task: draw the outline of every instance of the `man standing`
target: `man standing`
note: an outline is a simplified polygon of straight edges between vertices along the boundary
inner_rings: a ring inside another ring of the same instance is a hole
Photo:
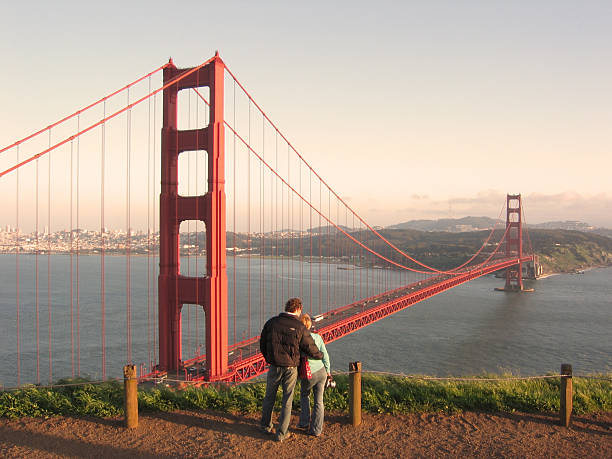
[[[297,379],[297,369],[300,359],[300,351],[311,358],[322,359],[323,355],[316,346],[310,333],[299,319],[303,308],[301,298],[290,298],[285,305],[285,312],[268,320],[263,328],[260,339],[260,350],[269,366],[266,385],[266,394],[263,401],[262,416],[260,428],[269,434],[273,434],[273,428],[271,418],[278,388],[282,384],[283,395],[281,412],[276,432],[276,440],[281,442],[289,436],[288,429],[290,421],[292,403]]]

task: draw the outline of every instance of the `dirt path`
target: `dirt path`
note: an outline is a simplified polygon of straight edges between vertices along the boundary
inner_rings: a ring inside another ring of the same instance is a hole
[[[294,428],[297,418],[292,419],[293,436],[282,443],[277,443],[269,436],[258,431],[258,415],[236,415],[208,411],[204,412],[178,412],[141,415],[139,427],[133,431],[124,430],[119,419],[78,418],[62,417],[47,419],[0,420],[0,458],[25,457],[134,458],[219,457],[280,458],[313,457],[335,458],[380,457],[569,457],[612,458],[612,412],[575,417],[570,430],[559,426],[555,415],[515,413],[485,414],[481,413],[406,415],[364,415],[364,423],[355,429],[351,427],[345,414],[327,415],[324,433],[318,438],[308,436]]]

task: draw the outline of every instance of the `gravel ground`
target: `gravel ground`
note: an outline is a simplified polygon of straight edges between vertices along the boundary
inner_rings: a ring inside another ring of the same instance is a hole
[[[194,412],[178,412],[141,414],[138,428],[129,431],[124,428],[121,419],[62,417],[39,419],[0,420],[0,457],[7,458],[145,458],[210,457],[287,458],[436,457],[565,457],[612,458],[612,412],[575,416],[571,428],[561,427],[555,414],[499,413],[481,413],[401,415],[364,415],[362,425],[352,428],[346,414],[327,414],[323,435],[315,439],[296,429],[297,417],[293,417],[290,429],[293,435],[280,444],[258,430],[258,415],[227,414],[212,411]]]

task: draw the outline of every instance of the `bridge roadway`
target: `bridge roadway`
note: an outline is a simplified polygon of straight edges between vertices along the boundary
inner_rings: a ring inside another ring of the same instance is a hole
[[[427,279],[374,296],[336,309],[322,315],[314,317],[315,327],[326,343],[331,342],[430,297],[476,278],[517,264],[518,258],[507,258],[503,255],[491,260],[485,265],[460,271],[456,275],[446,274],[435,275]],[[258,336],[230,347],[229,358],[230,373],[221,380],[233,383],[242,382],[264,373],[268,368],[259,350]],[[185,374],[189,380],[205,383],[209,381],[202,376],[205,372],[205,355],[184,362]],[[523,256],[520,261],[524,263],[532,260],[532,256]]]

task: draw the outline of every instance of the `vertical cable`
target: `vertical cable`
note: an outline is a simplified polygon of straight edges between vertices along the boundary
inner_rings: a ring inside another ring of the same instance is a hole
[[[128,108],[126,115],[126,205],[126,296],[126,319],[127,341],[127,363],[132,364],[132,348],[131,325],[131,108]],[[130,101],[130,91],[128,87],[127,92],[127,104],[129,107]]]
[[[362,263],[363,253],[363,249],[361,245],[359,248],[359,260],[358,264],[359,274],[359,298],[362,299],[364,298],[362,291],[362,275],[363,267]],[[363,240],[362,225],[360,221],[359,228],[359,239],[361,244],[363,244]]]
[[[71,375],[73,379],[75,375],[74,341],[74,319],[73,315],[74,303],[74,291],[73,287],[74,283],[73,278],[73,252],[74,248],[73,213],[73,190],[74,172],[73,170],[74,144],[72,140],[70,143],[70,229],[70,289],[70,330],[71,352]]]
[[[331,258],[330,260],[331,250],[331,228],[332,228],[331,224],[328,224],[327,237],[327,242],[326,246],[327,250],[327,301],[326,310],[328,311],[330,307],[330,278],[331,280],[330,270]],[[331,194],[328,189],[328,216],[331,220]]]
[[[35,263],[35,281],[36,325],[36,376],[37,384],[40,384],[40,332],[39,309],[39,157],[36,160],[36,219],[35,223],[36,237],[35,246],[36,244]]]
[[[251,338],[251,239],[251,193],[251,156],[250,151],[247,150],[248,163],[247,168],[248,177],[247,180],[248,195],[247,200],[247,259],[248,267],[247,284],[248,306],[248,338]],[[251,146],[251,102],[249,99],[248,122],[248,145]]]
[[[387,275],[387,291],[391,289],[392,289],[393,285],[393,267],[394,266],[389,263],[387,263],[387,271],[386,269]],[[393,253],[389,246],[387,249],[388,253],[388,258],[392,260],[393,254]]]
[[[157,141],[156,129],[157,125],[157,93],[153,98],[153,171],[153,224],[153,233],[155,240],[157,257],[154,257],[153,274],[155,280],[158,273],[157,269],[158,265],[155,258],[159,259],[159,235],[156,231],[157,227],[156,223],[157,219],[156,207],[157,201],[156,185],[157,181],[157,172],[155,156]],[[158,326],[158,314],[153,314],[153,357],[155,362],[159,362],[159,356],[158,341],[157,339],[159,331]],[[154,295],[154,308],[158,313],[159,309],[158,295]],[[158,292],[155,288],[156,285],[154,281],[154,292]]]
[[[236,134],[234,131],[233,136],[233,312],[234,320],[233,327],[234,343],[236,343],[236,323],[237,303],[236,292],[237,294],[236,279],[236,272],[237,268],[236,263],[237,262],[236,253],[237,246],[236,241],[236,235],[237,231],[236,224],[236,160],[237,156],[236,145]],[[233,121],[235,127],[236,125],[236,81],[233,79]]]
[[[382,261],[383,267],[383,291],[387,291],[388,290],[387,286],[388,282],[388,265],[384,260]],[[388,247],[384,247],[382,251],[383,255],[388,258],[389,252]]]
[[[47,241],[48,245],[47,262],[47,295],[48,317],[48,344],[49,366],[49,378],[48,378],[50,385],[52,382],[52,333],[51,290],[51,212],[51,156],[49,153],[48,158],[48,189],[47,204],[48,208],[47,217]],[[49,129],[49,149],[51,146],[51,129]]]
[[[350,291],[351,285],[349,278],[350,273],[349,273],[349,269],[345,270],[346,278],[345,283],[346,281],[346,290],[345,303],[351,303],[350,299],[351,297]],[[351,242],[348,238],[344,237],[344,245],[346,248],[347,268],[350,268],[351,250],[350,246]],[[348,231],[348,210],[347,206],[344,206],[345,210],[345,226]]]
[[[259,310],[260,320],[259,329],[263,329],[264,312],[265,308],[264,281],[264,271],[265,243],[265,239],[263,223],[264,215],[264,175],[263,164],[259,160],[260,201],[259,205],[260,211],[260,216],[259,216],[261,244],[260,255],[260,274],[259,272],[260,280],[259,284],[260,290],[260,305]],[[262,115],[262,157],[265,161],[265,119]]]
[[[384,270],[385,266],[384,264],[384,260],[379,260],[380,264],[381,265],[379,270],[378,271],[378,292],[376,293],[381,294],[384,290]],[[384,245],[380,248],[380,253],[384,252]]]
[[[80,195],[80,135],[77,139],[77,148],[76,193],[76,227],[78,231],[77,236],[76,261],[76,282],[77,290],[76,288],[77,311],[77,374],[81,375],[80,366],[80,283],[79,285],[80,277],[79,255],[80,253]],[[80,113],[77,118],[77,132],[80,132]]]
[[[322,239],[323,233],[321,216],[323,207],[322,206],[322,183],[319,179],[319,228],[318,232],[319,246],[319,314],[323,313],[322,312],[322,265],[323,261],[322,254]]]
[[[280,229],[281,233],[280,237],[281,251],[281,278],[280,285],[281,303],[285,301],[286,297],[284,294],[284,273],[285,257],[288,256],[288,250],[285,254],[285,247],[286,239],[283,235],[284,229],[284,219],[285,215],[284,208],[285,195],[283,187],[284,184],[280,180],[279,187],[280,185],[281,203],[281,222]],[[277,165],[277,169],[280,174],[280,169]]]
[[[279,246],[279,238],[278,215],[278,187],[279,183],[278,180],[273,177],[274,189],[274,203],[275,201],[274,210],[275,220],[274,224],[275,246],[276,247],[275,252],[274,267],[275,271],[274,275],[275,303],[275,311],[277,314],[279,309],[278,292],[278,265],[281,252]],[[275,169],[278,170],[278,130],[275,133]]]
[[[15,234],[16,242],[15,240],[16,252],[16,318],[17,340],[16,347],[17,345],[17,386],[20,386],[21,380],[21,358],[20,335],[20,257],[19,259],[21,247],[19,233],[20,235],[19,204],[19,167],[16,171],[16,223]],[[19,145],[16,146],[16,164],[19,164]]]
[[[338,237],[339,231],[335,229],[334,236],[335,255],[339,262],[339,267],[342,262],[342,250],[340,245],[338,242]],[[338,277],[338,269],[336,269],[334,275],[334,281],[335,285],[334,294],[334,305],[338,307],[339,300],[337,295],[339,288],[337,277]],[[336,198],[336,222],[340,223],[339,210],[339,206],[340,202]]]
[[[370,288],[370,279],[372,267],[372,257],[370,253],[366,253],[367,261],[365,262],[366,276],[366,297],[369,298],[371,297]],[[366,236],[366,243],[367,241],[367,234]]]
[[[293,257],[294,253],[293,234],[293,196],[291,193],[291,189],[287,185],[288,226],[289,244],[289,253],[287,271],[287,286],[288,298],[293,296],[291,283],[293,278]],[[287,144],[287,184],[291,183],[290,166],[290,151],[289,144]]]
[[[309,237],[310,247],[309,268],[309,272],[310,276],[309,283],[310,307],[312,313],[314,303],[313,299],[312,286],[312,276],[313,254],[313,246],[312,237],[313,233],[312,220],[312,206],[309,206]],[[309,203],[312,204],[312,169],[310,169],[309,174]]]
[[[150,96],[147,101],[148,105],[147,138],[147,346],[148,358],[147,363],[150,372],[152,370],[151,361],[152,363],[151,348],[151,310],[150,306],[151,294],[151,272],[150,268],[151,242],[151,226],[150,222],[151,206],[151,192],[150,190],[151,178],[151,99]],[[151,78],[149,75],[148,82],[148,93],[151,94]]]
[[[356,297],[356,284],[355,269],[355,265],[354,256],[351,255],[351,259],[353,278],[353,294],[351,303],[355,301]],[[351,229],[351,233],[355,231],[355,214],[353,213],[352,225]],[[352,254],[353,250],[351,250]]]
[[[300,278],[299,285],[300,297],[303,301],[303,203],[298,201],[300,213],[299,220],[299,247],[300,269]],[[299,191],[301,197],[302,195],[302,163],[300,159],[298,159],[299,169]]]
[[[102,358],[102,380],[106,379],[106,356],[105,352],[106,348],[105,333],[105,225],[104,215],[105,183],[105,135],[106,123],[103,121],[101,128],[101,165],[100,169],[101,177],[101,192],[100,215],[101,228],[100,233],[101,254],[100,259],[100,265],[101,269],[100,276],[100,284],[101,292],[100,296],[101,304],[101,336]],[[106,119],[106,101],[103,102],[103,119]]]

